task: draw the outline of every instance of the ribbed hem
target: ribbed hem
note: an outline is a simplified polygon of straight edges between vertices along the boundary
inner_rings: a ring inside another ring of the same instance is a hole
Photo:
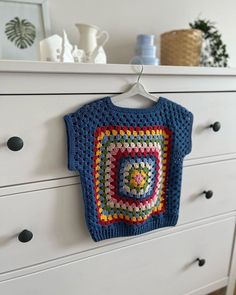
[[[131,225],[123,223],[119,223],[108,226],[107,228],[102,226],[98,229],[91,229],[90,231],[91,237],[92,235],[93,240],[97,242],[102,240],[111,238],[120,237],[130,236],[142,234],[159,228],[171,226],[175,226],[177,224],[178,218],[178,214],[172,214],[170,215],[166,215],[160,216],[156,219],[153,219],[150,221],[141,225]]]
[[[75,144],[74,142],[75,134],[73,134],[73,123],[71,119],[71,114],[69,114],[64,116],[64,120],[66,124],[67,140],[67,153],[68,165],[68,169],[73,171],[74,169],[75,171],[74,159],[75,153],[74,148]]]

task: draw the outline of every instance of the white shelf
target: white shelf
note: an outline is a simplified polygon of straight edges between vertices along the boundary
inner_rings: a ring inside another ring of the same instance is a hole
[[[4,60],[0,60],[0,72],[8,72],[41,73],[61,73],[90,74],[111,74],[118,75],[123,74],[128,75],[137,74],[140,70],[140,65],[122,64],[86,64],[64,63],[47,62],[33,61],[22,61]],[[195,67],[169,66],[157,66],[145,65],[143,75],[169,75],[212,76],[236,76],[236,68],[217,68]]]

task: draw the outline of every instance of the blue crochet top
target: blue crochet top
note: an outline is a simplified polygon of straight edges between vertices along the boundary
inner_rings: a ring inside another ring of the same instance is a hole
[[[121,107],[114,104],[111,97],[107,96],[84,105],[74,113],[67,114],[64,118],[66,123],[68,143],[68,169],[80,172],[85,208],[85,216],[88,228],[94,241],[98,241],[114,237],[135,235],[147,232],[161,227],[177,225],[180,199],[183,159],[191,150],[191,137],[193,117],[192,113],[180,105],[161,96],[151,107],[143,109]]]

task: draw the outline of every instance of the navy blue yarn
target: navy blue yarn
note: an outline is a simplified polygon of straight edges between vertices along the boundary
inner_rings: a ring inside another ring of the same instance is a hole
[[[114,237],[137,235],[143,233],[162,227],[176,225],[178,219],[181,190],[183,160],[186,155],[191,152],[192,146],[191,134],[192,132],[193,114],[185,108],[178,104],[164,97],[160,97],[154,105],[148,108],[142,109],[120,107],[113,104],[109,95],[100,99],[91,102],[83,106],[73,113],[67,114],[64,118],[66,124],[67,136],[68,162],[68,169],[76,171],[80,173],[85,209],[85,218],[90,233],[94,241],[98,241]],[[98,223],[94,193],[93,188],[93,177],[92,173],[94,132],[97,127],[107,126],[108,125],[115,125],[138,127],[160,125],[164,126],[172,130],[173,134],[168,175],[167,198],[167,210],[162,214],[158,216],[154,215],[148,219],[145,223],[133,225],[121,222],[103,226]]]

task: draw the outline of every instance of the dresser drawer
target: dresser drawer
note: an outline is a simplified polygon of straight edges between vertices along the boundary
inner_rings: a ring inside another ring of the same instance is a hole
[[[0,197],[0,224],[5,226],[0,226],[0,274],[6,272],[40,263],[93,249],[104,246],[123,240],[123,238],[110,239],[95,243],[90,236],[85,220],[83,198],[80,183],[72,185],[17,194],[4,197]],[[32,233],[34,237],[27,242],[23,243],[19,241],[19,235],[25,230]]]
[[[0,143],[1,147],[0,152],[0,187],[13,184],[23,183],[64,177],[72,175],[67,168],[67,146],[66,131],[63,116],[68,113],[74,111],[80,106],[96,98],[96,95],[47,95],[33,96],[30,95],[26,96],[0,96],[0,126],[4,126],[0,132]],[[20,137],[24,143],[23,148],[18,151],[12,151],[7,146],[8,139],[15,136]]]
[[[223,221],[213,223],[159,238],[154,239],[130,246],[122,248],[88,258],[36,273],[27,276],[14,279],[6,282],[0,283],[0,294],[9,295],[15,294],[20,295],[30,294],[39,295],[48,295],[52,294],[63,295],[67,294],[74,295],[81,294],[92,295],[96,294],[99,295],[111,293],[115,295],[125,294],[136,295],[150,294],[183,295],[213,283],[222,279],[226,279],[228,275],[230,257],[234,230],[235,218],[230,218]],[[206,260],[204,266],[198,266],[197,258]]]
[[[196,158],[223,154],[234,153],[236,152],[236,139],[234,127],[234,121],[236,105],[236,93],[187,93],[165,94],[160,94],[184,106],[194,114],[194,120],[192,136],[192,152],[186,158]],[[220,122],[221,128],[218,132],[214,132],[210,126],[216,122]]]
[[[235,184],[236,174],[236,160],[229,161],[224,161],[199,165],[193,166],[185,167],[183,171],[183,180],[181,197],[180,208],[179,223],[187,222],[231,211],[236,210]]]
[[[13,195],[8,197],[0,197],[0,204],[0,273],[27,266],[75,253],[100,246],[111,241],[97,244],[90,238],[87,228],[85,224],[83,208],[82,194],[80,185],[67,186]],[[33,232],[33,239],[26,243],[22,243],[18,240],[18,236],[24,229]]]
[[[63,116],[68,113],[74,111],[81,106],[99,97],[106,95],[72,95],[12,96],[1,96],[0,101],[0,125],[5,127],[0,130],[0,140],[1,144],[0,155],[0,187],[8,185],[60,178],[74,175],[67,169],[66,134]],[[194,115],[193,138],[193,148],[192,153],[187,157],[194,158],[236,152],[236,138],[232,132],[234,113],[236,106],[235,93],[187,93],[179,93],[162,95],[175,101],[188,108]],[[11,151],[7,146],[8,139],[15,136],[22,138],[24,144],[22,149],[18,151]],[[214,132],[209,126],[216,121],[220,121],[222,127],[218,132]],[[131,104],[127,100],[126,105]]]
[[[125,238],[111,239],[96,243],[91,238],[85,223],[83,199],[82,192],[80,184],[73,185],[17,194],[0,198],[0,224],[5,225],[0,227],[0,273],[61,257],[107,245],[124,239]],[[235,207],[235,199],[230,190],[233,190],[233,177],[230,173],[234,167],[228,162],[215,164],[212,164],[186,168],[184,171],[184,183],[183,193],[181,198],[180,217],[178,224],[189,222],[206,217],[233,210]],[[210,173],[219,173],[220,169],[216,169],[217,165],[222,169],[229,169],[226,180],[216,182],[211,180]],[[21,243],[18,239],[18,235],[25,229],[33,233],[33,239],[26,243]],[[203,189],[207,189],[209,183],[212,183],[211,189],[215,192],[213,198],[208,200],[199,194]],[[201,180],[202,170],[207,168],[207,178]],[[228,187],[225,195],[223,192],[225,183]],[[196,178],[194,179],[193,174],[197,174]]]

